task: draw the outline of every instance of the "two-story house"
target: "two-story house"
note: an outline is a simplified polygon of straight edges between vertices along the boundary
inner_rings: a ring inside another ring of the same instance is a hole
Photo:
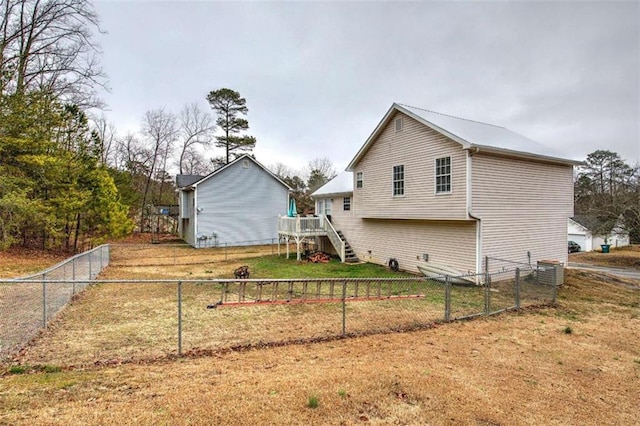
[[[359,259],[386,265],[391,258],[397,259],[401,269],[417,272],[416,266],[425,261],[473,273],[484,271],[486,256],[491,257],[490,272],[514,264],[502,263],[498,259],[534,265],[539,260],[567,261],[567,220],[573,213],[573,166],[580,162],[560,157],[548,148],[503,127],[455,117],[400,104],[393,104],[347,167],[352,179],[342,175],[338,184],[330,182],[313,194],[318,212],[330,211],[333,228],[341,231]]]
[[[290,187],[250,155],[243,155],[228,164],[205,176],[179,175],[177,179],[179,208],[179,236],[194,247],[199,248],[221,245],[233,246],[268,244],[278,241],[277,217],[288,209]]]

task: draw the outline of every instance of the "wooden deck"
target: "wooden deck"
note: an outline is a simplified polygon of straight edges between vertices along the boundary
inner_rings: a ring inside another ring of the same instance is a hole
[[[327,232],[325,229],[324,223],[327,219],[323,216],[311,217],[288,217],[279,217],[278,222],[278,233],[281,235],[309,237],[316,236],[326,236]]]
[[[296,242],[297,248],[297,257],[300,261],[300,244],[304,238],[323,236],[327,236],[339,254],[342,261],[345,262],[345,243],[340,237],[335,229],[327,218],[322,215],[311,217],[292,217],[282,216],[278,218],[278,234],[283,237],[287,242],[292,238]],[[287,245],[287,255],[288,253],[288,243]]]

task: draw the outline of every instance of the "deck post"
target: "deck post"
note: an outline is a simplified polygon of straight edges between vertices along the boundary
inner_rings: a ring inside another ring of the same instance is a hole
[[[285,237],[286,241],[286,253],[287,259],[289,259],[290,253],[289,241],[289,237],[288,235]]]

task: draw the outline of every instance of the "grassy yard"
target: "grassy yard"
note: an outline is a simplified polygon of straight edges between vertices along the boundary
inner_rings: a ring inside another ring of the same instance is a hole
[[[636,281],[605,279],[597,273],[568,270],[557,307],[529,309],[476,320],[450,323],[419,331],[373,335],[308,344],[291,341],[282,346],[212,352],[194,350],[190,357],[173,359],[161,356],[163,346],[174,347],[174,338],[167,339],[163,330],[175,326],[175,316],[157,319],[157,313],[174,310],[176,296],[161,285],[95,285],[67,309],[63,315],[22,358],[23,364],[8,366],[0,379],[0,424],[290,424],[416,424],[634,424],[640,414],[637,397],[640,393],[640,287]],[[254,336],[256,344],[266,336],[315,330],[322,336],[329,324],[339,324],[334,304],[300,305],[286,313],[277,306],[207,310],[204,304],[216,299],[214,291],[205,298],[196,284],[186,289],[185,327],[206,326],[211,330],[206,339],[186,342],[197,349],[216,339],[232,343],[241,335]],[[114,262],[103,278],[120,278],[133,271],[136,277],[159,279],[165,276],[228,277],[238,265],[249,265],[253,277],[308,277],[334,267],[331,275],[368,276],[384,273],[370,265],[311,265],[275,258],[270,261],[257,257],[207,261],[192,256],[190,266],[174,262],[167,255],[162,267],[131,266],[131,256],[114,254]],[[387,326],[397,306],[386,301],[350,303],[351,316]],[[135,353],[106,357],[114,348],[134,348],[136,342],[150,343],[159,357],[147,356],[122,364],[124,358],[136,359]],[[122,342],[103,341],[98,330],[116,327]],[[80,368],[62,368],[78,355],[88,361]],[[425,302],[412,300],[409,313],[426,308]],[[217,256],[212,252],[197,256]],[[310,308],[318,312],[309,317]]]
[[[625,268],[631,268],[640,270],[640,245],[635,245],[618,248],[612,248],[610,253],[602,253],[597,251],[591,252],[586,252],[574,253],[569,255],[569,261],[571,262],[591,264],[601,266]]]

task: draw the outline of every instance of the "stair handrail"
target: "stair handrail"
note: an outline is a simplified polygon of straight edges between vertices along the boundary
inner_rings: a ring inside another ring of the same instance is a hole
[[[345,254],[345,243],[340,237],[335,229],[329,220],[326,218],[322,221],[322,225],[325,232],[327,232],[327,236],[331,242],[338,251],[342,262],[345,262],[346,255]]]

